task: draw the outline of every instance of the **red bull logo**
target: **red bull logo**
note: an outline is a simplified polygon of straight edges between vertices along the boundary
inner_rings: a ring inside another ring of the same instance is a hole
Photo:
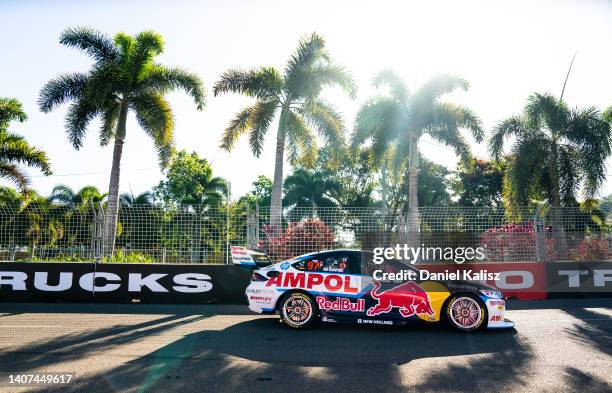
[[[431,306],[428,294],[419,286],[413,282],[408,282],[397,286],[385,291],[379,291],[382,283],[375,281],[373,290],[371,292],[371,297],[378,301],[377,305],[372,307],[367,310],[367,316],[374,316],[391,312],[393,308],[397,308],[400,314],[404,317],[408,317],[417,314],[426,314],[432,317],[435,313]]]
[[[328,300],[325,296],[317,296],[316,299],[319,309],[324,310],[338,311],[357,312],[363,312],[365,309],[365,299],[360,299],[355,303],[352,302],[347,298],[338,297],[333,301]]]

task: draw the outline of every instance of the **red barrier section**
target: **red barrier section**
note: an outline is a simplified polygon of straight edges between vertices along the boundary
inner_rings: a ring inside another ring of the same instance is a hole
[[[505,296],[522,300],[542,300],[547,298],[547,275],[544,263],[508,263],[489,263],[453,264],[417,264],[415,267],[433,272],[456,271],[461,272],[470,270],[473,272],[485,271],[489,273],[499,273],[499,280],[487,280],[482,282],[499,289]]]

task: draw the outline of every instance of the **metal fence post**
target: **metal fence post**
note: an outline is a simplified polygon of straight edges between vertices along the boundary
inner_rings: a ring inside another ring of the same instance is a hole
[[[98,207],[97,214],[95,214],[94,229],[95,236],[94,237],[94,260],[97,264],[101,262],[102,250],[104,242],[104,228],[105,216],[104,211],[101,205],[99,203]]]
[[[230,259],[230,212],[231,190],[231,182],[227,181],[227,204],[226,231],[226,264],[230,263],[229,259]]]
[[[255,212],[251,212],[250,208],[247,206],[247,213],[246,217],[247,223],[246,233],[247,239],[247,247],[253,248],[258,246],[259,238],[259,232],[258,234],[259,227],[257,214],[258,206],[256,206]]]
[[[546,258],[546,249],[545,228],[542,213],[541,205],[538,205],[535,212],[534,220],[534,224],[536,236],[536,240],[535,244],[536,250],[536,260],[539,262],[544,262]]]

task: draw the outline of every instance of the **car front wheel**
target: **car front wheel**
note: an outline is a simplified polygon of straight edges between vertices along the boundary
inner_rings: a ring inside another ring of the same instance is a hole
[[[293,292],[283,299],[280,305],[280,315],[283,322],[289,327],[296,329],[304,329],[312,326],[318,317],[317,316],[317,307],[312,297],[300,292]]]
[[[482,327],[486,320],[486,310],[482,302],[473,295],[465,294],[452,296],[447,304],[446,311],[446,319],[452,326],[458,330],[465,332],[475,331]]]

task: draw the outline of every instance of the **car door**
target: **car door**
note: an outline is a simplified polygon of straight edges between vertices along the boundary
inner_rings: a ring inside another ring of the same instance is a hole
[[[362,285],[366,304],[365,318],[387,321],[395,323],[404,323],[418,319],[417,312],[423,307],[427,308],[429,302],[426,292],[418,285],[418,271],[408,264],[395,260],[388,260],[381,264],[373,263],[372,253],[363,253],[361,260]],[[405,277],[392,280],[386,276],[382,278],[382,273],[396,273],[412,271],[411,279]],[[375,280],[374,277],[382,279]]]
[[[304,260],[303,269],[309,274],[322,274],[325,283],[329,282],[324,291],[312,292],[324,320],[331,322],[347,319],[354,319],[363,316],[365,309],[365,301],[362,297],[361,288],[360,261],[353,251],[333,251],[316,254]]]

